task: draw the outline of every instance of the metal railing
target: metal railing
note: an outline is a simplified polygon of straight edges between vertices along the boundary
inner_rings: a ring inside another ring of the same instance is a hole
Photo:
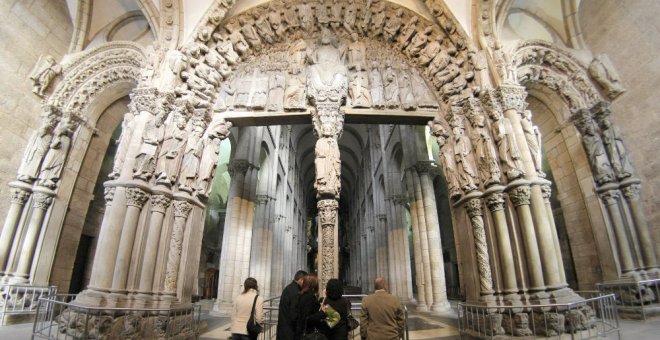
[[[660,279],[646,280],[634,282],[610,283],[603,283],[597,284],[598,291],[604,294],[616,294],[616,304],[620,315],[624,318],[629,318],[646,320],[649,313],[656,314],[660,314]]]
[[[0,287],[0,325],[3,325],[5,321],[5,317],[9,315],[30,315],[35,313],[38,301],[40,297],[56,294],[58,288],[54,286],[36,286],[30,285],[2,284]]]
[[[39,299],[33,329],[33,339],[56,339],[60,340],[79,339],[149,339],[153,338],[164,339],[196,339],[199,335],[199,325],[201,310],[201,305],[192,305],[184,307],[169,309],[128,308],[108,308],[79,306],[71,301],[77,296],[69,293],[44,297]]]
[[[550,304],[527,306],[507,306],[487,307],[478,305],[462,303],[458,303],[458,321],[461,338],[467,336],[492,339],[501,335],[516,336],[523,336],[527,339],[546,338],[553,338],[590,339],[606,336],[613,333],[621,340],[619,321],[614,293],[589,298],[579,302],[560,304]],[[579,293],[584,296],[584,292]]]

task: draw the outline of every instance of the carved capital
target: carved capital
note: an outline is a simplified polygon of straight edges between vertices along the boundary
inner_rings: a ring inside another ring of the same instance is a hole
[[[167,197],[164,195],[155,195],[151,197],[152,210],[157,212],[164,213],[165,213],[171,203],[171,199]]]
[[[152,114],[156,114],[158,110],[157,92],[156,88],[138,88],[133,91],[130,95],[131,100],[135,108],[137,114],[143,111],[148,112]]]
[[[35,209],[47,210],[51,204],[53,200],[53,197],[49,195],[42,193],[37,192],[34,195],[33,205]]]
[[[523,205],[530,205],[531,190],[529,186],[523,185],[517,187],[510,191],[509,196],[511,200],[515,207]]]
[[[147,193],[141,189],[137,188],[127,188],[126,191],[127,206],[134,206],[140,208],[145,204],[149,197]]]
[[[330,227],[335,227],[337,219],[338,201],[331,199],[325,199],[317,201],[317,206],[319,217],[319,222],[323,228]]]
[[[107,204],[113,201],[116,188],[114,187],[105,187],[104,190],[104,198]]]
[[[627,186],[622,189],[624,197],[629,201],[639,201],[640,197],[641,185],[639,184],[632,184],[628,186]]]
[[[10,191],[10,203],[13,204],[24,205],[29,197],[31,193],[27,191],[22,189],[16,188],[12,188]]]
[[[433,162],[429,161],[419,161],[415,166],[416,169],[418,173],[428,173],[432,174],[435,170],[436,168]]]
[[[516,85],[502,85],[498,88],[503,110],[505,111],[513,109],[517,111],[522,111],[525,106],[525,100],[527,93],[524,87]]]
[[[620,197],[620,193],[616,190],[609,190],[600,194],[600,196],[603,201],[606,205],[615,205]]]
[[[504,204],[505,202],[503,193],[495,193],[486,197],[486,204],[490,210],[492,212],[505,209],[504,208]]]
[[[469,217],[473,218],[477,216],[482,216],[482,203],[480,199],[478,198],[474,198],[467,201],[465,207]]]
[[[489,113],[496,112],[500,115],[502,115],[503,111],[502,107],[500,103],[499,93],[493,89],[483,90],[480,96],[481,101],[485,110]]]
[[[229,163],[228,172],[229,172],[231,176],[239,175],[240,174],[244,175],[247,171],[250,166],[250,163],[246,160],[234,160]]]
[[[185,218],[186,220],[192,208],[192,206],[189,202],[185,201],[175,200],[174,203],[174,216],[177,217]]]
[[[552,191],[552,189],[550,185],[544,184],[546,185],[541,185],[541,191],[544,202],[549,203]]]

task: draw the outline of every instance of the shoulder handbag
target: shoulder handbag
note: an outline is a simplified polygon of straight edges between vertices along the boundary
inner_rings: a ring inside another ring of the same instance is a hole
[[[254,299],[252,307],[251,314],[246,326],[247,328],[248,334],[253,338],[257,338],[258,334],[262,332],[263,328],[260,324],[256,322],[255,317],[255,308],[257,299],[259,295],[257,294]]]
[[[327,337],[323,334],[318,331],[318,329],[314,328],[314,332],[310,333],[307,333],[307,317],[305,320],[305,325],[303,335],[301,339],[302,340],[327,340]]]
[[[358,328],[360,324],[358,320],[354,318],[351,312],[351,306],[350,301],[347,300],[347,304],[348,312],[347,321],[348,331],[352,331]]]

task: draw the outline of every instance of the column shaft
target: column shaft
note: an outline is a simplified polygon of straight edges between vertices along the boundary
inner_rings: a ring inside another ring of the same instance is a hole
[[[164,287],[164,292],[168,295],[176,295],[177,291],[177,284],[182,250],[183,240],[187,219],[192,207],[192,205],[186,201],[174,200],[174,221],[169,248],[168,257]]]
[[[419,225],[419,221],[417,213],[417,203],[415,199],[415,187],[413,177],[412,169],[406,172],[406,180],[409,191],[409,197],[411,197],[410,212],[412,221],[413,251],[415,259],[416,282],[417,290],[417,310],[428,310],[426,299],[426,292],[424,286],[424,273],[422,261],[421,248],[421,236]]]
[[[25,283],[29,281],[30,273],[35,250],[45,215],[53,199],[51,195],[38,192],[35,192],[31,218],[23,242],[21,253],[18,255],[19,259],[16,271],[14,275],[21,283]]]
[[[505,214],[504,211],[504,199],[502,193],[494,193],[487,197],[486,202],[491,212],[494,225],[502,275],[503,285],[503,292],[506,294],[513,294],[518,292],[518,289],[515,270],[514,258],[511,246],[511,241]]]
[[[619,254],[619,259],[622,273],[625,274],[636,269],[633,262],[630,247],[625,229],[624,222],[619,209],[619,193],[613,190],[611,190],[601,194],[601,197],[605,204],[612,224],[612,228],[614,232]]]
[[[151,199],[152,208],[150,222],[148,227],[144,258],[140,275],[139,290],[140,293],[152,293],[159,242],[160,242],[161,232],[163,226],[165,214],[172,200],[163,195],[153,195]]]
[[[147,193],[140,189],[136,188],[127,188],[126,193],[127,205],[125,218],[122,228],[118,251],[113,274],[112,288],[113,292],[122,293],[126,290],[127,279],[132,256],[131,257],[134,243],[136,231],[142,207],[148,198]]]
[[[477,198],[467,201],[466,208],[472,226],[476,252],[477,264],[479,274],[480,290],[481,297],[487,296],[491,296],[493,293],[492,276],[490,268],[490,264],[489,255],[484,226],[481,208],[481,200]]]
[[[421,253],[422,259],[422,266],[424,273],[424,287],[426,299],[426,303],[429,307],[434,303],[431,267],[429,249],[428,234],[426,216],[424,210],[424,200],[419,175],[415,169],[411,170],[413,179],[414,191],[414,200],[419,224]]]
[[[531,191],[529,187],[524,185],[514,188],[510,193],[510,197],[516,209],[520,225],[525,252],[530,283],[530,290],[535,291],[541,291],[545,289],[543,274],[543,270],[539,253],[538,244],[534,226],[534,222],[529,208]]]
[[[623,194],[629,207],[638,237],[641,248],[644,269],[653,269],[658,267],[656,254],[653,244],[653,239],[649,231],[648,224],[639,200],[640,188],[640,184],[633,184],[623,188]]]
[[[17,188],[13,188],[9,190],[11,194],[10,201],[10,205],[4,225],[0,234],[0,275],[3,275],[8,270],[7,265],[10,251],[13,245],[17,246],[17,242],[14,241],[16,235],[20,235],[17,231],[19,223],[23,214],[23,210],[26,202],[30,195],[30,192]]]

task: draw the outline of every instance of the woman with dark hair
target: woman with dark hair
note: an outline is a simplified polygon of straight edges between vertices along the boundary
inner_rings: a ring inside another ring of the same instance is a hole
[[[251,315],[253,303],[255,307],[255,315],[254,319],[257,323],[262,324],[264,319],[263,312],[263,297],[258,295],[258,285],[256,279],[249,277],[244,282],[244,291],[234,299],[233,307],[233,311],[231,315],[231,326],[230,331],[232,335],[232,340],[249,340],[256,339],[256,337],[252,338],[249,335],[247,329],[247,323]]]
[[[304,335],[313,333],[315,329],[321,331],[325,331],[327,327],[324,322],[325,314],[320,308],[321,308],[318,298],[319,287],[318,278],[315,274],[309,274],[304,279],[301,291],[299,292],[300,296],[299,305],[299,314],[296,332],[296,339],[300,338]]]
[[[348,340],[348,315],[350,314],[351,304],[349,300],[343,297],[344,290],[341,282],[337,279],[332,278],[327,283],[325,293],[326,297],[321,305],[321,309],[326,315],[326,325],[329,325],[323,332],[329,340]],[[339,320],[336,320],[337,316],[335,315],[338,313]],[[328,327],[333,324],[335,326]]]

